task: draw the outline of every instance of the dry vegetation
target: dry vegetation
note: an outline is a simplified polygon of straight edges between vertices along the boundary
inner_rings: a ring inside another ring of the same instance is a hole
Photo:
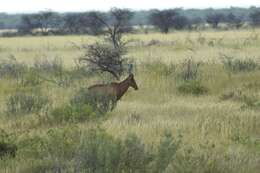
[[[140,34],[128,35],[127,39],[132,40],[129,44],[129,57],[136,64],[134,71],[139,90],[130,89],[112,112],[100,115],[87,105],[82,106],[74,106],[71,102],[79,93],[81,89],[96,83],[108,82],[112,76],[91,73],[85,70],[75,62],[84,52],[75,46],[87,43],[92,43],[99,38],[87,36],[72,36],[0,38],[0,113],[0,172],[12,173],[17,172],[145,172],[199,172],[226,172],[257,173],[260,168],[260,56],[259,48],[260,44],[259,31],[240,30],[242,31],[223,31],[219,32],[207,31],[199,33],[195,32],[178,32],[166,35],[156,33],[145,35]]]

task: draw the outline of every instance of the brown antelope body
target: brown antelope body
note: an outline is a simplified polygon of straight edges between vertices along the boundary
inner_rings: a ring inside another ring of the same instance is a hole
[[[136,91],[138,88],[138,87],[135,81],[134,76],[133,74],[130,74],[126,79],[121,82],[117,83],[105,84],[99,84],[91,86],[87,89],[92,93],[97,94],[103,96],[111,96],[116,98],[116,100],[119,100],[126,92],[130,86],[134,88]]]

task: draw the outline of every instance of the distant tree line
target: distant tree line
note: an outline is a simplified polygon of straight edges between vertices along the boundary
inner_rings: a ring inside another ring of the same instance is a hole
[[[255,27],[260,26],[260,8],[252,7],[247,9],[245,8],[234,8],[234,7],[227,9],[211,9],[211,8],[202,10],[196,9],[190,9],[186,10],[182,9],[153,10],[143,11],[133,11],[126,9],[121,9],[121,13],[116,15],[118,18],[125,17],[124,32],[131,32],[135,26],[139,26],[139,28],[143,28],[147,26],[152,26],[164,33],[168,33],[172,29],[176,30],[189,29],[196,29],[201,26],[210,26],[215,29],[219,28],[220,24],[224,24],[229,28],[239,28],[246,24],[246,25]],[[96,35],[104,33],[104,28],[111,28],[106,25],[112,25],[115,18],[114,11],[120,11],[120,9],[112,9],[108,12],[93,11],[76,13],[59,13],[51,11],[44,11],[33,14],[19,14],[11,15],[3,13],[0,13],[0,29],[17,29],[19,34],[35,34],[35,33],[44,35],[55,34],[87,34]]]

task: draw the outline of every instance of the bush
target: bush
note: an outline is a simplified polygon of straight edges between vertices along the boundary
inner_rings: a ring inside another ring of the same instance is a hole
[[[250,159],[251,155],[242,152],[236,153],[228,151],[219,152],[218,147],[214,143],[207,141],[208,142],[198,144],[200,146],[185,147],[181,150],[178,151],[176,155],[172,160],[165,171],[165,173],[195,173],[225,173],[252,172],[256,172],[257,162],[253,163]]]
[[[161,43],[161,41],[154,39],[151,40],[145,45],[150,46],[154,46],[162,44]]]
[[[227,91],[224,92],[220,97],[221,100],[231,100],[239,102],[243,103],[242,104],[241,108],[244,109],[250,108],[251,109],[260,110],[260,100],[258,95],[256,94],[255,93],[259,91],[259,84],[257,83],[249,83],[251,84],[247,84],[240,88],[234,89]]]
[[[134,172],[139,173],[148,172],[149,165],[152,160],[151,155],[152,157],[152,153],[148,150],[145,147],[141,140],[134,135],[129,134],[125,139],[121,147],[122,148],[120,162],[120,170],[123,172]]]
[[[25,73],[24,74],[21,78],[21,85],[25,87],[28,86],[36,86],[40,84],[41,84],[42,81],[38,74],[37,74],[38,72],[33,69],[27,69],[29,70]]]
[[[11,143],[7,143],[2,141],[0,141],[0,159],[6,156],[8,156],[15,157],[17,149],[17,146]]]
[[[51,113],[52,116],[56,121],[57,122],[67,121],[72,122],[80,122],[90,119],[96,118],[96,114],[93,110],[91,106],[87,104],[81,105],[76,105],[78,104],[71,105],[70,104],[56,108],[53,109]]]
[[[4,131],[0,129],[0,159],[1,159],[7,156],[15,157],[17,149],[17,147],[11,138],[9,134],[8,134]]]
[[[200,95],[204,94],[208,92],[208,89],[206,87],[202,86],[200,82],[198,81],[193,80],[191,81],[184,81],[180,83],[177,87],[178,92],[182,93],[183,94],[187,94]]]
[[[113,110],[116,104],[116,98],[112,96],[105,96],[101,94],[92,93],[87,90],[89,89],[84,89],[84,88],[80,90],[76,93],[76,94],[71,100],[71,105],[86,105],[84,104],[90,105],[93,109],[98,115],[102,115],[108,112],[109,111]]]
[[[109,73],[118,80],[119,80],[125,70],[125,66],[127,59],[124,55],[125,55],[126,51],[125,47],[115,47],[112,45],[108,43],[96,43],[91,45],[85,46],[84,47],[86,53],[85,53],[84,57],[80,58],[80,62],[87,62],[87,65],[90,70],[94,72],[100,71]]]
[[[230,56],[223,55],[222,63],[223,63],[225,69],[231,72],[237,73],[238,72],[247,72],[255,70],[258,68],[258,65],[254,60],[250,59],[241,60],[239,59],[235,59],[232,57],[228,57]]]
[[[160,143],[158,147],[157,156],[154,161],[153,166],[154,173],[155,172],[161,172],[165,171],[168,166],[171,162],[176,157],[176,153],[180,146],[181,140],[181,138],[180,138],[177,140],[175,140],[171,134],[167,132],[162,138]],[[178,136],[180,137],[182,136]]]
[[[148,172],[148,167],[151,160],[150,158],[151,154],[147,152],[143,143],[134,135],[129,135],[123,140],[118,140],[109,135],[101,130],[93,130],[86,134],[86,136],[82,139],[84,139],[80,145],[79,153],[78,158],[78,162],[80,169],[89,172],[105,172],[109,173],[120,172],[130,172],[141,173]]]
[[[41,72],[42,73],[53,74],[57,76],[61,74],[64,70],[63,67],[63,63],[61,59],[56,57],[57,58],[51,59],[46,59],[48,58],[39,59],[39,60],[37,59],[34,63],[34,64],[33,68],[37,71]]]
[[[102,130],[91,130],[85,134],[80,143],[76,158],[77,161],[75,166],[78,170],[75,172],[81,172],[79,171],[87,172],[91,172],[96,173],[100,172],[104,172],[111,173],[120,171],[118,170],[120,162],[120,156],[121,150],[120,141],[115,139],[111,136],[106,133]]]
[[[37,74],[36,77],[37,77],[43,81],[51,82],[51,83],[55,84],[60,87],[66,87],[70,86],[73,80],[73,77],[71,72],[64,69],[63,62],[61,59],[56,57],[56,58],[48,60],[48,59],[35,60],[33,68],[31,69]]]
[[[139,138],[132,134],[127,136],[123,139],[114,138],[103,130],[98,128],[90,129],[86,131],[81,131],[76,127],[71,127],[63,128],[50,129],[47,134],[41,137],[36,137],[36,140],[24,141],[21,147],[23,155],[29,151],[33,153],[39,153],[33,155],[29,161],[34,160],[35,163],[31,167],[25,166],[26,169],[22,172],[31,172],[35,171],[42,172],[75,172],[98,173],[102,172],[106,173],[125,172],[142,173],[155,172],[163,172],[175,157],[175,153],[179,148],[180,141],[175,141],[173,137],[169,134],[163,137],[158,147],[156,146],[153,151],[150,147],[146,147]]]
[[[59,122],[66,121],[78,122],[86,120],[93,119],[103,116],[106,113],[114,108],[115,104],[116,103],[114,98],[107,96],[100,95],[93,93],[89,93],[87,89],[80,89],[70,101],[71,102],[67,104],[60,107],[54,108],[51,113],[52,118]]]
[[[79,130],[73,126],[62,128],[57,128],[49,129],[46,134],[39,136],[31,136],[24,139],[20,140],[20,154],[24,157],[28,159],[29,164],[23,164],[24,166],[20,172],[29,173],[42,172],[40,173],[53,172],[76,172],[74,171],[68,171],[71,164],[70,164],[74,158],[78,150],[77,150],[80,139],[80,134],[81,134]]]
[[[176,65],[174,64],[170,64],[168,65],[159,61],[154,63],[145,63],[141,65],[145,67],[143,68],[148,70],[147,71],[150,73],[159,74],[163,76],[169,76],[173,75],[176,71]]]
[[[196,62],[195,62],[191,59],[187,59],[183,62],[182,66],[181,71],[178,75],[177,77],[182,80],[186,81],[191,80],[197,80],[198,78],[198,71],[201,64],[202,63]]]
[[[94,72],[86,68],[86,65],[82,64],[76,64],[76,65],[70,72],[71,77],[75,80],[76,79],[80,79],[93,76],[94,74]]]
[[[224,172],[231,172],[231,170],[227,170],[227,166],[221,170],[222,167],[219,165],[217,166],[218,163],[222,161],[218,160],[214,160],[212,157],[213,153],[210,150],[208,151],[201,152],[197,151],[193,148],[187,148],[189,149],[184,149],[183,153],[179,153],[173,158],[171,162],[168,166],[165,172],[168,173],[174,172],[179,173],[191,173],[189,172],[196,173],[206,173],[213,172],[211,173]],[[227,161],[225,157],[224,156],[223,160]]]
[[[84,136],[83,140],[80,145],[79,154],[77,160],[78,165],[76,167],[87,172],[105,172],[109,173],[120,172],[133,172],[137,173],[154,172],[163,172],[175,157],[175,154],[179,148],[181,140],[175,141],[173,137],[169,134],[165,134],[162,138],[161,142],[157,148],[155,148],[155,152],[144,145],[139,138],[131,134],[127,135],[125,139],[121,140],[116,139],[106,133],[102,130],[92,130]]]
[[[17,32],[9,31],[7,31],[0,34],[1,37],[16,37],[21,35]]]
[[[38,112],[49,103],[49,101],[48,97],[44,96],[39,92],[37,91],[35,91],[31,93],[26,93],[21,91],[17,91],[17,92],[10,96],[7,101],[6,103],[7,107],[7,114],[10,115],[23,114],[32,113],[36,113]]]
[[[30,164],[26,165],[24,165],[24,168],[20,170],[20,173],[46,173],[61,172],[62,169],[61,169],[61,165],[57,165],[57,163],[52,162],[54,161],[46,160],[42,161],[44,160],[32,160]],[[66,167],[62,165],[64,167],[62,168]]]
[[[26,72],[28,67],[25,64],[17,62],[14,56],[10,56],[8,60],[2,60],[0,63],[0,77],[9,77],[17,79],[22,76],[23,73]]]

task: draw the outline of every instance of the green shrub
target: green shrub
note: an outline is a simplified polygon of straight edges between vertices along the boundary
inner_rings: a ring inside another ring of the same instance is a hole
[[[178,173],[222,173],[253,172],[257,172],[255,167],[251,165],[253,164],[257,165],[257,162],[253,163],[249,158],[252,156],[247,153],[240,152],[236,153],[228,151],[220,152],[219,151],[215,144],[210,142],[208,142],[199,144],[199,146],[185,147],[181,150],[179,150],[167,168],[164,172],[167,173],[173,173],[171,172]]]
[[[88,91],[89,90],[84,88],[80,90],[79,90],[71,100],[71,102],[70,100],[71,105],[86,105],[84,104],[90,105],[97,114],[102,115],[103,115],[109,111],[113,110],[116,104],[116,98],[113,96],[100,94],[96,93],[92,93]]]
[[[15,157],[17,149],[17,147],[13,140],[10,136],[9,134],[8,134],[4,131],[0,129],[0,159],[5,158],[3,157],[8,156]]]
[[[245,109],[248,108],[258,110],[260,110],[260,99],[256,97],[252,96],[245,96],[242,98],[243,106],[242,104],[241,109]]]
[[[19,171],[21,173],[47,173],[62,172],[63,169],[61,169],[61,165],[59,165],[55,164],[52,160],[32,160],[31,163],[32,164],[24,165],[24,168]],[[65,167],[64,165],[63,168]]]
[[[25,87],[28,86],[34,86],[39,85],[42,81],[39,76],[37,71],[36,71],[33,69],[27,69],[29,70],[25,73],[24,74],[21,78],[21,85]]]
[[[57,57],[53,59],[42,58],[44,59],[37,59],[34,63],[34,64],[33,68],[37,71],[41,72],[42,73],[52,74],[57,76],[61,74],[64,71],[63,62],[61,58],[57,58]]]
[[[23,114],[32,113],[36,113],[38,112],[49,103],[49,101],[48,97],[45,96],[40,93],[41,92],[35,91],[31,93],[28,93],[20,91],[17,91],[17,92],[9,96],[9,97],[6,103],[7,109],[7,114],[10,115]]]
[[[94,93],[89,93],[87,89],[82,89],[76,93],[74,97],[70,100],[70,103],[60,107],[54,108],[51,113],[52,118],[59,122],[64,121],[68,121],[77,122],[95,118],[103,116],[104,114],[113,109],[113,108],[115,104],[114,98],[111,98],[107,96],[99,95],[98,95]]]
[[[75,156],[78,150],[77,150],[81,134],[79,130],[73,126],[69,126],[64,128],[57,128],[49,129],[46,134],[40,136],[36,135],[37,136],[31,136],[24,139],[20,140],[20,150],[19,154],[24,158],[28,159],[29,164],[25,164],[21,169],[21,172],[28,173],[43,172],[41,173],[52,172],[67,172],[72,164]],[[68,172],[74,172],[73,170]]]
[[[202,85],[199,81],[195,81],[191,80],[193,81],[184,81],[180,83],[177,87],[178,92],[182,93],[183,94],[187,94],[200,95],[204,94],[208,92],[208,89],[206,87],[202,86]]]
[[[176,141],[174,139],[170,134],[166,134],[162,139],[160,145],[154,150],[150,149],[143,144],[139,138],[134,135],[127,135],[125,139],[121,140],[116,139],[106,133],[102,130],[92,130],[85,134],[82,142],[81,142],[78,156],[77,160],[78,165],[76,167],[87,172],[105,172],[109,173],[120,172],[132,172],[136,173],[155,172],[163,172],[171,161],[173,160],[176,152],[179,148],[180,140]]]
[[[260,110],[260,101],[259,96],[255,94],[259,89],[254,88],[258,86],[258,84],[247,84],[249,85],[244,85],[243,87],[235,89],[230,90],[223,93],[220,97],[221,100],[231,100],[239,102],[243,103],[242,104],[241,108],[243,109],[247,109],[247,108],[251,109]]]
[[[15,157],[17,149],[17,146],[11,143],[7,143],[2,141],[0,141],[0,159],[4,157],[5,156],[10,156]]]
[[[51,82],[51,83],[55,84],[60,87],[69,87],[71,84],[73,80],[73,78],[72,73],[64,68],[63,61],[59,58],[55,57],[57,58],[51,59],[43,59],[37,60],[34,62],[34,66],[31,68],[34,72],[35,71],[36,76],[42,80],[43,81]]]
[[[254,60],[250,59],[240,60],[242,59],[235,59],[232,57],[228,57],[230,56],[223,55],[222,59],[222,63],[223,63],[225,69],[231,72],[237,73],[238,72],[247,72],[255,70],[258,68],[258,65]]]
[[[47,134],[40,137],[36,136],[28,140],[23,140],[20,144],[21,149],[20,154],[25,155],[29,158],[35,162],[31,167],[25,165],[24,172],[31,172],[35,171],[42,172],[64,172],[68,171],[68,172],[105,173],[131,172],[138,173],[163,172],[175,157],[175,153],[179,148],[180,141],[175,141],[173,137],[169,134],[165,135],[162,139],[160,144],[154,148],[145,146],[139,138],[132,134],[127,136],[123,139],[116,138],[110,135],[100,128],[89,129],[85,131],[81,131],[76,127],[71,126],[64,128],[60,128],[50,129]],[[28,153],[32,153],[29,156]]]
[[[51,113],[52,117],[58,122],[66,121],[75,122],[80,122],[85,120],[90,119],[96,118],[96,114],[93,110],[91,106],[87,104],[72,104],[74,105],[67,104],[67,105],[56,108],[53,109]]]
[[[108,173],[121,172],[128,172],[143,173],[148,171],[148,167],[151,160],[150,158],[151,154],[147,152],[145,147],[143,143],[135,135],[131,135],[127,136],[124,140],[119,140],[114,138],[106,133],[102,130],[91,130],[84,136],[83,140],[80,145],[79,153],[77,157],[77,167],[84,172],[104,172]]]
[[[108,41],[106,38],[105,42],[98,43],[98,42],[94,43],[90,45],[84,45],[83,48],[85,52],[85,55],[81,56],[83,57],[79,59],[79,62],[86,63],[88,68],[89,69],[94,72],[105,72],[109,73],[118,80],[123,74],[125,70],[126,72],[125,66],[128,59],[125,55],[127,51],[127,50],[124,43],[123,45],[120,40],[118,43],[116,43],[112,42],[117,45],[112,45],[111,42],[106,42]],[[121,37],[116,37],[116,39],[121,39]],[[115,41],[115,38],[112,39]]]
[[[160,61],[156,62],[150,63],[143,63],[143,65],[145,70],[146,68],[149,73],[153,73],[158,75],[158,74],[162,76],[169,76],[173,75],[176,71],[176,66],[175,64],[171,64],[167,65],[168,64],[163,63]]]
[[[24,72],[26,72],[28,67],[25,64],[17,62],[17,61],[14,56],[10,56],[8,60],[2,60],[0,63],[0,77],[9,77],[17,79],[22,76]]]
[[[165,133],[165,134],[162,138],[158,147],[158,151],[157,152],[155,160],[154,158],[153,168],[153,172],[161,172],[165,171],[169,164],[173,161],[176,156],[176,153],[180,146],[181,142],[181,138],[180,138],[177,140],[176,141],[170,133]]]
[[[187,81],[192,80],[197,80],[199,76],[199,68],[201,64],[202,63],[196,62],[195,62],[191,59],[186,59],[182,64],[180,73],[178,75],[177,73],[177,78],[181,80]]]
[[[178,153],[172,160],[171,162],[166,169],[165,173],[169,173],[173,172],[180,173],[206,173],[213,172],[211,173],[224,172],[230,172],[230,170],[226,170],[226,168],[223,168],[223,170],[221,170],[221,166],[216,164],[221,161],[212,159],[212,157],[213,153],[209,151],[200,152],[195,150],[194,148],[188,148],[181,152],[183,153]],[[223,160],[226,158],[222,158]]]
[[[197,40],[197,41],[200,45],[204,45],[206,43],[206,39],[200,32],[198,37]]]
[[[140,139],[135,136],[130,134],[124,140],[122,145],[121,146],[122,149],[120,157],[120,168],[121,172],[132,172],[139,173],[148,172],[149,166],[152,160],[152,152],[146,149],[144,144],[142,143]]]
[[[75,61],[75,66],[71,69],[70,73],[72,77],[73,75],[73,79],[79,79],[87,77],[90,77],[96,75],[97,73],[88,68],[88,65],[78,62],[80,61]]]
[[[75,167],[77,168],[76,172],[85,172],[94,173],[103,172],[110,173],[119,172],[120,156],[121,150],[122,150],[121,146],[120,141],[115,139],[111,136],[106,133],[102,130],[90,130],[82,136],[82,139],[79,145],[78,154],[77,152],[76,159],[76,163]]]

